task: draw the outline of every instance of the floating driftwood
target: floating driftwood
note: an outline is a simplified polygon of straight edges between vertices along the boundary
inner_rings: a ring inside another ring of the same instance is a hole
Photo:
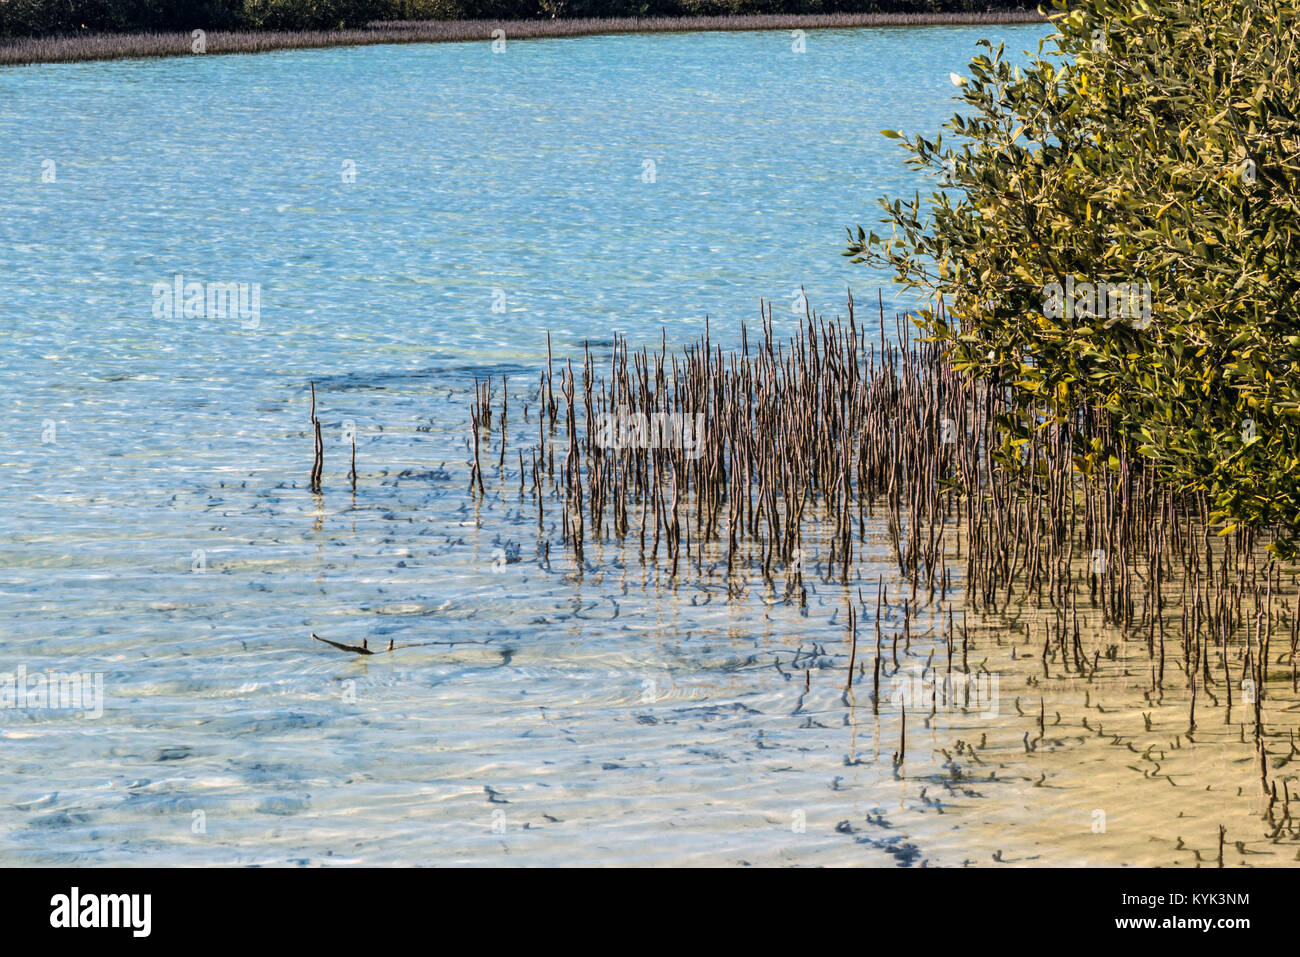
[[[311,638],[332,646],[340,650],[357,654],[368,655],[375,654],[368,647],[368,640],[363,638],[361,645],[350,645],[337,642],[319,636],[311,632]],[[394,651],[394,645],[390,638],[386,651]]]

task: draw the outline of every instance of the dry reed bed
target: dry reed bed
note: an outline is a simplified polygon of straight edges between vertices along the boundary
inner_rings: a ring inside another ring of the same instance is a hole
[[[1047,608],[1040,667],[1090,680],[1113,654],[1083,647],[1079,625],[1080,605],[1146,647],[1150,695],[1159,695],[1173,676],[1187,693],[1189,742],[1208,710],[1245,708],[1269,820],[1280,796],[1269,774],[1269,754],[1300,755],[1280,713],[1265,721],[1269,680],[1298,690],[1296,581],[1260,553],[1268,535],[1244,529],[1220,538],[1209,526],[1205,499],[1175,494],[1126,457],[1083,475],[1075,466],[1079,448],[1112,440],[1101,416],[1084,408],[1033,432],[1020,445],[1008,444],[1004,416],[1012,411],[1004,390],[957,375],[936,343],[910,341],[906,322],[895,317],[891,336],[880,305],[874,329],[860,321],[850,299],[847,322],[808,316],[796,336],[777,341],[769,310],[754,341],[743,329],[741,348],[728,353],[705,336],[680,352],[632,350],[616,338],[606,367],[585,347],[579,366],[549,360],[537,387],[536,444],[517,446],[520,500],[530,495],[537,514],[540,554],[550,552],[542,531],[547,508],[561,508],[562,536],[582,574],[585,548],[593,542],[620,543],[673,577],[697,579],[709,571],[705,548],[724,557],[729,582],[754,569],[770,582],[784,578],[787,600],[803,601],[804,543],[821,534],[830,543],[823,578],[845,586],[850,688],[858,655],[858,622],[875,609],[874,710],[880,707],[882,581],[866,582],[854,563],[869,528],[885,527],[904,586],[904,638],[911,615],[953,587],[952,560],[962,572],[964,601],[975,610],[999,614],[1013,601]],[[483,461],[496,462],[504,491],[511,412],[503,388],[477,381],[471,411],[471,494],[484,495]],[[661,439],[603,444],[592,423],[619,413],[629,422],[657,414],[705,415],[698,457]],[[951,670],[955,643],[966,660],[965,629],[948,618],[945,637]],[[1284,781],[1280,799],[1288,825],[1290,796]],[[525,437],[534,428],[524,405]],[[862,585],[875,583],[876,594],[863,596]]]
[[[490,41],[495,30],[504,30],[507,39],[579,37],[606,34],[811,29],[943,25],[1014,24],[1046,21],[1036,10],[1011,10],[982,13],[773,15],[508,21],[398,21],[369,24],[365,28],[325,31],[208,32],[205,37],[205,55],[380,44]],[[191,33],[133,33],[8,39],[0,41],[0,65],[12,65],[194,55]]]

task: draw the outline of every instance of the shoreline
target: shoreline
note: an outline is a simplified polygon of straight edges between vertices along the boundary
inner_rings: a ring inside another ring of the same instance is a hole
[[[135,33],[15,38],[0,41],[0,66],[11,66],[179,56],[261,53],[271,51],[389,44],[491,41],[495,30],[504,30],[506,40],[580,37],[617,34],[777,30],[1047,23],[1049,19],[1032,8],[974,13],[779,14],[720,16],[506,21],[500,20],[398,21],[370,24],[363,28],[328,31],[214,31],[206,33],[204,54],[193,53],[191,33]]]

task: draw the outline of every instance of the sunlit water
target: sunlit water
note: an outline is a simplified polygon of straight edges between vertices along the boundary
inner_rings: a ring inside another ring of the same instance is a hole
[[[726,863],[785,864],[1192,863],[1175,841],[1208,850],[1220,824],[1249,829],[1250,752],[1201,751],[1220,797],[1199,800],[1183,834],[1166,785],[1082,733],[1027,755],[1013,698],[1040,695],[994,633],[979,632],[985,668],[1003,673],[999,715],[959,711],[910,722],[906,763],[896,775],[897,713],[874,714],[863,681],[847,696],[843,589],[811,581],[807,613],[753,582],[732,599],[717,575],[677,586],[627,553],[592,546],[580,575],[548,514],[551,563],[538,559],[534,511],[518,497],[517,437],[479,506],[467,494],[467,400],[474,377],[509,375],[517,415],[544,361],[547,329],[561,359],[622,332],[635,344],[692,339],[708,314],[724,342],[770,298],[781,332],[793,331],[801,285],[815,309],[841,313],[847,285],[869,296],[881,279],[839,257],[844,226],[876,221],[875,196],[925,187],[878,130],[935,131],[953,109],[950,71],[961,71],[983,35],[1033,47],[1044,27],[979,27],[811,32],[800,55],[786,32],[616,37],[462,45],[405,46],[10,69],[0,73],[0,358],[5,386],[0,514],[0,668],[102,674],[103,716],[31,707],[0,710],[0,861],[7,863]],[[188,280],[261,284],[256,318],[156,316],[153,285]],[[309,493],[308,382],[315,379],[327,453],[324,494]],[[1127,726],[1148,709],[1136,681],[1113,684]],[[915,625],[909,667],[921,667],[936,639],[927,611]],[[309,640],[311,630],[336,640],[398,649],[360,658]],[[874,529],[862,575],[891,575],[884,541]],[[946,759],[979,742],[997,774]],[[1078,681],[1055,692],[1070,721],[1086,690]],[[348,488],[346,433],[357,432],[358,490]],[[1161,808],[1163,831],[1130,816],[1134,806]],[[521,544],[521,562],[502,562],[507,543]]]

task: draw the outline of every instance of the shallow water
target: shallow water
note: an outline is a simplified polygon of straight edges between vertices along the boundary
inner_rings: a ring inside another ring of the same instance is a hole
[[[806,612],[754,584],[732,599],[718,575],[679,588],[626,552],[592,548],[579,575],[547,515],[550,563],[536,555],[535,513],[517,497],[517,436],[482,505],[467,498],[467,398],[475,376],[510,377],[513,404],[530,400],[550,329],[559,358],[623,332],[636,345],[694,338],[706,313],[723,342],[769,297],[784,330],[793,328],[801,285],[814,309],[842,313],[845,287],[880,280],[838,256],[845,225],[874,221],[874,197],[914,188],[882,128],[934,131],[952,111],[949,71],[961,71],[982,34],[1029,48],[1042,26],[810,32],[802,55],[786,33],[639,36],[511,43],[501,56],[484,44],[385,47],[13,69],[0,72],[2,367],[7,388],[0,493],[0,669],[103,674],[103,717],[37,707],[0,709],[0,861],[11,864],[574,863],[715,864],[1195,863],[1185,845],[1209,855],[1221,823],[1249,852],[1227,863],[1280,863],[1292,856],[1261,840],[1250,759],[1233,726],[1169,760],[1211,787],[1192,800],[1083,727],[1028,754],[1020,736],[1034,724],[1011,705],[1039,698],[1002,622],[972,630],[975,654],[1001,679],[1000,711],[911,716],[906,763],[896,775],[897,713],[873,715],[867,686],[845,696],[844,591],[813,583]],[[1146,744],[1186,720],[1176,701],[1144,732],[1142,680],[1053,684],[1064,726],[1108,702],[1105,725]],[[179,274],[198,281],[260,283],[257,319],[155,317],[153,284]],[[325,493],[308,493],[308,379],[315,379],[326,444]],[[353,657],[309,640],[311,630],[338,641],[398,644],[393,654]],[[903,668],[923,665],[934,640],[924,610]],[[357,432],[358,491],[347,488],[345,433]],[[883,539],[863,578],[894,574]],[[508,541],[521,544],[521,562],[501,561]],[[948,760],[982,738],[975,758]]]

